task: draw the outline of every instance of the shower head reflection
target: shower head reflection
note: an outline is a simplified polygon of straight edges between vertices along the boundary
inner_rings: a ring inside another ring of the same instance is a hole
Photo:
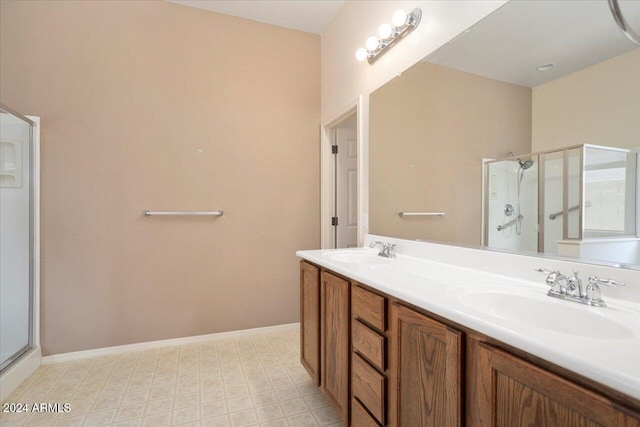
[[[516,159],[520,165],[520,167],[522,170],[526,170],[533,166],[534,162],[532,159],[527,160],[523,162],[520,158]]]

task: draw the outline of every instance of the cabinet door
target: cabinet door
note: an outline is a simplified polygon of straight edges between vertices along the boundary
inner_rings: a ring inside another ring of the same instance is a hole
[[[478,367],[477,371],[479,388],[477,413],[472,425],[516,427],[520,426],[573,427],[594,427],[598,426],[623,427],[640,426],[640,420],[629,413],[625,413],[610,400],[537,366],[503,351],[481,343],[477,350]]]
[[[320,269],[306,262],[302,261],[300,264],[300,294],[301,300],[300,307],[301,311],[300,316],[300,351],[301,363],[306,369],[316,385],[320,385]]]
[[[461,364],[461,345],[462,333],[451,329],[443,324],[404,306],[392,304],[390,314],[390,364],[389,417],[390,425],[400,427],[423,426],[446,427],[460,426],[462,410]]]
[[[346,424],[348,419],[349,397],[350,314],[350,282],[323,271],[322,275],[321,298],[322,328],[321,365],[322,391],[328,399]]]

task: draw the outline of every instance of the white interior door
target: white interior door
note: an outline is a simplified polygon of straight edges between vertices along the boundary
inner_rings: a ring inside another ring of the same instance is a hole
[[[336,233],[336,248],[343,248],[356,247],[357,245],[357,167],[357,132],[355,126],[351,127],[340,127],[336,129],[336,143],[338,147],[338,152],[336,155],[336,215],[338,218],[338,223]]]

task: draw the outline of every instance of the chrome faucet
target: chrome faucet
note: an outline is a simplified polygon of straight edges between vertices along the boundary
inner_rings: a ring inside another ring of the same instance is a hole
[[[396,258],[395,251],[395,244],[388,243],[384,243],[379,241],[375,241],[370,243],[369,247],[372,248],[379,247],[379,251],[378,255],[382,257],[391,258]]]
[[[595,276],[590,276],[587,288],[583,290],[582,280],[578,277],[579,272],[575,269],[572,276],[567,277],[558,271],[552,271],[540,268],[535,271],[547,274],[546,283],[552,288],[547,292],[548,296],[580,303],[597,307],[607,307],[601,296],[599,285],[616,286],[624,286],[624,283],[618,282],[610,279],[604,280],[600,279]]]
[[[592,302],[588,305],[591,305],[601,307],[606,307],[606,304],[602,298],[599,285],[604,285],[609,286],[620,287],[624,286],[624,283],[609,279],[600,279],[593,275],[588,278],[589,284],[587,285],[585,297]]]
[[[582,281],[578,276],[579,272],[578,270],[573,270],[573,275],[567,278],[567,281],[569,285],[572,295],[578,297],[583,298],[585,295],[583,290]]]
[[[552,271],[540,268],[536,270],[536,271],[548,274],[546,281],[547,285],[551,287],[549,294],[560,295],[564,295],[569,294],[570,290],[567,279],[563,274],[558,271]]]

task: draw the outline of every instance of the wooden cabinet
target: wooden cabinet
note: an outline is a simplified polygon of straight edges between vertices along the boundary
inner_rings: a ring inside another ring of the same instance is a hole
[[[369,291],[358,285],[353,285],[352,308],[354,318],[367,325],[380,333],[384,333],[386,329],[386,307],[387,303],[385,297],[379,295]]]
[[[368,412],[359,401],[354,398],[351,404],[351,427],[381,427]]]
[[[359,321],[354,319],[352,323],[352,345],[354,353],[358,354],[368,361],[375,368],[383,372],[384,372],[386,363],[385,350],[385,337],[370,329]]]
[[[351,336],[353,353],[352,354],[351,382],[353,399],[351,422],[352,426],[386,425],[387,397],[387,381],[385,370],[387,365],[386,346],[386,312],[387,302],[386,298],[370,291],[357,284],[352,284],[352,329]]]
[[[613,401],[511,354],[480,342],[477,347],[476,372],[476,407],[469,424],[480,426],[514,427],[523,426],[594,427],[598,426],[619,427],[640,426],[640,418],[619,408]]]
[[[345,424],[348,423],[349,412],[350,342],[350,282],[323,270],[321,275],[321,388],[323,393],[328,399]]]
[[[358,354],[353,354],[352,363],[352,389],[353,397],[362,404],[378,423],[385,425],[386,405],[386,380],[385,376],[374,369]]]
[[[301,332],[300,343],[300,356],[301,362],[313,380],[316,385],[320,385],[320,268],[303,261],[300,264],[300,327]]]
[[[401,427],[422,426],[447,427],[460,426],[462,422],[462,333],[407,307],[394,303],[390,309],[390,330],[389,334],[390,356],[389,425]]]
[[[300,265],[300,296],[301,300],[300,327],[300,361],[306,369],[316,385],[320,386],[322,392],[346,424],[349,416],[350,388],[350,301],[351,285],[349,281],[321,269],[303,260]]]
[[[410,308],[405,302],[383,294],[303,261],[301,265],[301,362],[337,412],[345,425],[373,427],[387,426],[402,427],[422,426],[451,427],[465,425],[471,427],[511,427],[526,426],[589,427],[593,426],[640,427],[640,402],[500,342],[417,308]]]

